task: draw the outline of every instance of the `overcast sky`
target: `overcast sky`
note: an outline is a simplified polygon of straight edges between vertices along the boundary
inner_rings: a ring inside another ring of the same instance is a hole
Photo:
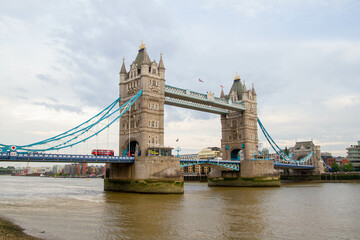
[[[123,1],[0,1],[0,143],[21,145],[43,139],[66,130],[84,121],[118,98],[119,71],[124,57],[127,69],[136,56],[142,39],[145,43],[150,59],[158,61],[162,52],[166,71],[166,84],[205,93],[210,90],[219,96],[221,84],[227,94],[237,72],[248,88],[254,83],[258,98],[258,115],[270,134],[281,147],[293,146],[296,141],[313,139],[325,151],[346,157],[346,148],[360,139],[360,5],[359,1],[286,1]],[[220,146],[220,116],[168,106],[165,112],[165,145],[182,148],[182,153],[198,152],[202,148],[209,146]],[[117,138],[118,126],[113,126],[110,135],[112,147],[117,150]],[[267,147],[262,133],[258,132],[260,141]],[[86,146],[81,150],[89,153],[91,146]],[[197,82],[198,77],[202,79],[203,83]]]

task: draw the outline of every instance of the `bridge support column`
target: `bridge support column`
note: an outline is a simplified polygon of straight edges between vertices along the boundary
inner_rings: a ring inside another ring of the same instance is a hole
[[[240,165],[240,172],[230,171],[220,171],[222,170],[212,168],[210,173],[208,177],[208,186],[218,186],[241,187],[280,187],[280,176],[275,169],[272,161],[264,160],[258,160],[256,161],[242,161]]]
[[[180,162],[178,158],[173,156],[140,156],[135,158],[135,162],[133,165],[115,164],[111,164],[109,178],[104,179],[104,190],[107,191],[129,192],[144,193],[173,193],[182,194],[184,191],[184,185],[183,176],[179,170],[180,168]]]

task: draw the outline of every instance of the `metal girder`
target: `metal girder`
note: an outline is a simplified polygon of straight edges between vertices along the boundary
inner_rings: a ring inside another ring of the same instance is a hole
[[[228,114],[229,112],[228,110],[220,108],[217,108],[212,106],[199,103],[195,102],[188,101],[181,99],[174,98],[166,96],[165,99],[165,104],[175,106],[189,109],[202,111],[217,114]]]
[[[239,171],[240,167],[240,162],[238,161],[219,160],[207,159],[180,159],[180,167],[184,167],[201,164],[202,165],[207,165],[216,166],[223,169],[228,170],[230,170]]]
[[[274,168],[293,169],[311,170],[315,169],[313,165],[302,165],[287,163],[274,162]]]
[[[19,153],[15,151],[11,151],[13,152],[0,153],[0,161],[23,162],[52,162],[75,163],[125,163],[130,164],[134,163],[134,157],[110,156],[83,155],[67,154],[45,154]]]
[[[219,114],[225,114],[231,111],[242,111],[246,110],[244,103],[240,102],[234,102],[230,100],[223,99],[215,97],[211,94],[204,94],[195,92],[185,89],[178,88],[167,85],[165,85],[165,104],[167,104],[181,107],[203,111]]]

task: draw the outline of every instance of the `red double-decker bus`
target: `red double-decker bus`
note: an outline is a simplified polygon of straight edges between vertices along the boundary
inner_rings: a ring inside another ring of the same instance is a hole
[[[114,151],[112,150],[96,149],[93,149],[92,151],[92,155],[95,155],[100,156],[98,155],[107,156],[114,156]]]

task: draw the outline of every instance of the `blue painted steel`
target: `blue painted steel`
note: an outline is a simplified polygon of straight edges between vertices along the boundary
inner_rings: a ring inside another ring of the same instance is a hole
[[[294,164],[303,163],[307,162],[312,156],[314,152],[313,151],[307,156],[302,159],[298,160],[294,160],[283,151],[275,142],[271,137],[262,124],[259,118],[258,117],[257,121],[264,135],[269,143],[273,149],[284,161],[289,162]]]
[[[39,145],[42,145],[51,142],[60,140],[66,137],[71,136],[82,131],[86,132],[91,129],[94,125],[103,120],[107,118],[106,116],[110,116],[108,114],[115,105],[120,101],[120,97],[117,99],[112,103],[100,112],[93,117],[81,124],[65,132],[50,138],[41,141],[26,145],[18,146],[17,147],[18,149],[22,149],[32,151],[45,151],[41,149],[31,150],[28,149],[28,148]],[[106,112],[99,121],[84,128],[80,129],[79,129],[82,126],[86,124],[103,113],[105,112],[106,110]],[[6,151],[11,150],[11,145],[0,144],[0,148],[2,151]],[[74,131],[76,132],[70,133],[70,132],[75,130],[78,129],[80,130]]]
[[[211,165],[220,167],[225,168],[230,170],[239,171],[240,163],[239,161],[220,160],[210,159],[180,159],[180,167],[184,167],[201,164],[209,164]]]
[[[324,166],[330,170],[332,170],[332,168],[326,164],[324,160],[321,158],[322,161]]]
[[[274,168],[280,168],[295,169],[312,170],[314,169],[314,166],[312,165],[306,165],[294,164],[286,163],[274,162]]]
[[[94,116],[83,123],[65,132],[50,138],[34,143],[27,145],[19,146],[22,147],[30,147],[36,145],[41,145],[45,144],[49,142],[56,141],[68,136],[71,136],[85,129],[87,129],[91,128],[100,121],[108,117],[106,117],[113,107],[120,101],[120,97],[117,99],[112,103],[100,112]],[[79,128],[97,117],[103,113],[105,112],[106,111],[105,115],[100,118],[100,120],[95,123],[90,125],[91,127],[88,126],[88,127],[81,129],[70,134],[67,134],[74,130]]]
[[[229,113],[229,110],[236,111],[242,111],[247,110],[243,102],[236,102],[229,100],[219,98],[212,95],[195,92],[185,89],[174,87],[165,84],[165,103],[171,105],[183,107],[212,113],[219,114],[225,114]]]
[[[72,129],[65,132],[54,137],[46,139],[42,141],[27,145],[17,146],[17,150],[31,151],[29,152],[49,151],[62,149],[74,146],[87,140],[95,136],[107,128],[120,118],[134,103],[138,99],[142,93],[142,89],[139,92],[123,105],[117,109],[112,110],[115,105],[119,102],[120,98],[119,98],[98,114],[93,117],[85,122]],[[119,116],[116,116],[114,120],[107,124],[99,130],[94,133],[88,137],[84,138],[85,139],[78,140],[78,138],[87,132],[102,121],[119,112],[120,111]],[[42,145],[47,143],[61,140],[67,137],[75,135],[75,134],[79,134],[62,143],[54,146],[43,149],[38,148],[38,150],[30,147]],[[99,120],[92,124],[81,129],[78,128],[89,122],[104,112],[106,113],[102,116],[101,116]],[[3,152],[11,149],[11,145],[0,144],[0,148]],[[74,129],[78,129],[78,130],[71,133]]]
[[[86,155],[64,154],[49,154],[45,153],[37,154],[12,151],[10,152],[0,152],[0,161],[23,162],[52,162],[75,163],[123,163],[130,164],[134,163],[134,157],[110,156],[104,156]]]

